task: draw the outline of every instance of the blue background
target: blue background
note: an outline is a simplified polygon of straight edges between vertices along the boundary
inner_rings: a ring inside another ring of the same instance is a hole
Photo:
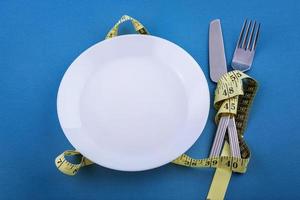
[[[252,110],[245,136],[252,151],[252,158],[246,175],[233,175],[227,194],[226,199],[300,199],[299,188],[300,184],[298,171],[300,151],[299,145],[300,141],[299,93],[300,83],[300,1],[263,1],[259,0],[243,1],[239,0],[231,1],[140,1],[136,0],[128,1],[64,1],[60,0],[44,1],[0,1],[0,150],[1,154],[0,171],[0,199],[133,199],[184,199],[188,200],[205,199],[214,171],[209,169],[201,170],[184,168],[170,164],[153,170],[135,173],[119,172],[94,165],[83,169],[74,178],[61,174],[54,165],[54,158],[63,151],[72,147],[61,130],[56,113],[56,94],[61,79],[68,66],[85,49],[103,39],[105,35],[116,21],[124,14],[131,15],[141,21],[153,35],[160,36],[176,43],[188,51],[200,65],[208,80],[211,93],[215,86],[208,77],[208,26],[211,19],[220,18],[222,23],[227,61],[229,65],[244,18],[257,19],[263,24],[253,67],[248,73],[260,82],[260,88]],[[190,155],[197,157],[207,157],[216,127],[213,122],[215,111],[211,108],[209,120],[201,137],[189,151]],[[120,29],[123,34],[133,32],[128,24]]]

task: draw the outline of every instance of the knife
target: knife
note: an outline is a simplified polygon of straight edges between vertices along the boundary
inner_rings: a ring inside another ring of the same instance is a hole
[[[227,68],[224,47],[223,43],[223,39],[220,20],[216,19],[217,20],[213,20],[210,24],[209,33],[209,56],[210,76],[212,81],[217,83],[219,79],[220,79],[223,74],[227,73]],[[210,157],[215,157],[220,155],[224,140],[227,127],[229,123],[229,116],[223,116],[220,120],[218,126],[210,154]]]
[[[222,33],[220,21],[219,19],[215,19],[217,20],[213,20],[210,24],[209,33],[209,59],[210,73],[210,77],[213,82],[218,82],[221,76],[227,72],[227,67],[224,48],[223,42],[223,38]]]
[[[227,73],[227,68],[223,40],[221,25],[220,20],[216,19],[210,23],[209,36],[209,54],[210,76],[212,81],[216,82],[220,79],[223,74]],[[236,127],[234,117],[232,117],[228,116],[222,116],[219,122],[216,134],[211,151],[210,157],[219,156],[221,152],[222,147],[226,131],[227,127],[228,129],[229,139],[232,156],[236,157],[240,157],[240,150],[238,142]]]

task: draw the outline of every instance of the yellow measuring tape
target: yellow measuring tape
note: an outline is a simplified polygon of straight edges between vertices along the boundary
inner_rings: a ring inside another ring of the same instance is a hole
[[[135,19],[127,15],[125,15],[121,17],[121,18],[108,33],[105,38],[106,39],[112,38],[118,36],[118,34],[119,26],[123,23],[127,21],[131,21],[132,24],[136,32],[140,33],[141,34],[149,34],[145,27],[138,21]]]
[[[213,182],[211,188],[218,188],[223,187],[226,192],[227,184],[225,183],[220,183],[221,174],[219,170],[224,170],[227,172],[222,175],[227,177],[228,183],[232,172],[244,173],[246,172],[250,157],[250,151],[244,140],[243,135],[247,122],[249,111],[258,87],[257,82],[253,79],[240,71],[235,70],[227,73],[219,80],[215,92],[214,106],[218,111],[215,118],[216,125],[219,121],[219,120],[222,115],[230,115],[235,116],[236,124],[241,152],[241,158],[237,158],[230,156],[229,146],[227,140],[225,143],[222,154],[220,157],[197,159],[192,158],[185,154],[181,155],[171,163],[188,167],[199,168],[218,168]],[[93,162],[84,157],[77,150],[68,150],[59,155],[55,160],[55,163],[58,169],[65,174],[70,175],[75,175],[79,170],[82,167],[93,164]],[[116,37],[118,34],[119,25],[126,21],[130,21],[136,31],[141,34],[149,34],[143,25],[138,21],[130,16],[124,15],[108,33],[105,39]],[[82,157],[78,164],[74,164],[66,160],[66,157],[71,156],[75,156],[78,155]],[[213,196],[211,190],[207,199],[220,199]]]

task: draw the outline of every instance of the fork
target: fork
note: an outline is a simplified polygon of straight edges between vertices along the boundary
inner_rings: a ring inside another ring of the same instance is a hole
[[[252,64],[255,52],[258,39],[260,30],[260,24],[255,21],[254,22],[253,24],[251,20],[250,20],[249,24],[247,18],[244,22],[236,47],[232,61],[232,65],[233,69],[239,70],[244,72],[250,69]]]
[[[248,24],[248,20],[245,20],[241,31],[233,57],[232,63],[232,67],[235,69],[242,71],[246,71],[250,69],[252,64],[258,39],[259,35],[260,28],[260,24],[255,21],[253,25],[251,20]],[[238,157],[240,157],[240,148],[238,142],[238,136],[234,117],[233,117],[229,119],[228,135],[229,133],[230,144],[235,144],[232,147],[231,151]],[[250,33],[250,38],[249,35],[249,31]]]

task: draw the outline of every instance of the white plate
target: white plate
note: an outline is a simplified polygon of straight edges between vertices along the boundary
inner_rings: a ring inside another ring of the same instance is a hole
[[[59,88],[57,100],[57,110],[60,123],[66,136],[73,146],[85,156],[94,162],[105,167],[118,170],[131,171],[145,170],[161,166],[172,161],[190,148],[200,135],[206,123],[209,110],[209,93],[206,79],[197,62],[185,51],[175,44],[159,37],[140,35],[134,35],[120,36],[100,42],[86,50],[73,62],[64,75]]]

